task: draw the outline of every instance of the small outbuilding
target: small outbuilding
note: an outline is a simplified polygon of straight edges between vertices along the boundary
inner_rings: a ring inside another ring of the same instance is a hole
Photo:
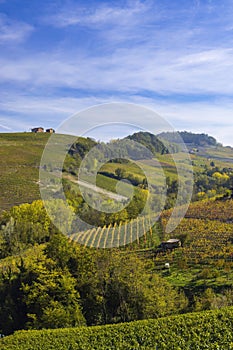
[[[172,249],[181,247],[181,241],[178,239],[170,239],[168,240],[163,242],[159,245],[159,249],[160,248],[164,250],[168,249]]]
[[[46,133],[55,133],[55,130],[52,128],[48,128],[50,129],[46,129]]]

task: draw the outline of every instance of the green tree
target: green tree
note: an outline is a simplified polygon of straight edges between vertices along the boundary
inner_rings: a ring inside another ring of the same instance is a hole
[[[76,326],[85,325],[85,320],[82,314],[79,302],[80,297],[75,288],[76,282],[68,272],[64,273],[61,271],[49,271],[41,266],[32,272],[38,274],[31,283],[23,283],[22,288],[24,295],[24,300],[27,310],[27,318],[28,316],[27,328],[39,329],[46,328],[74,327]]]
[[[53,233],[58,232],[52,224],[47,214],[42,201],[38,200],[30,204],[27,203],[12,207],[8,212],[4,212],[0,220],[0,224],[1,228],[0,233],[0,239],[1,253],[0,257],[3,258],[11,254],[17,254],[28,247],[36,243],[42,243],[46,242]]]
[[[126,171],[123,169],[118,167],[118,168],[115,169],[115,173],[118,178],[118,179],[122,179],[125,178],[126,174]]]
[[[47,328],[68,327],[82,325],[86,324],[81,309],[80,296],[76,289],[76,280],[66,268],[62,270],[55,261],[46,256],[43,252],[43,247],[37,246],[23,258],[14,258],[4,269],[0,277],[0,312],[1,316],[0,323],[0,332],[3,334],[8,334],[19,329],[37,328],[35,329]]]

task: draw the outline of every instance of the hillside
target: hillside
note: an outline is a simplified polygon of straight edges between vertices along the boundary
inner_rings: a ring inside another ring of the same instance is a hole
[[[0,206],[0,210],[10,208],[11,206],[25,202],[31,202],[40,197],[38,184],[39,176],[39,168],[40,160],[45,145],[48,140],[49,136],[47,133],[0,133]]]
[[[156,320],[148,320],[114,325],[84,328],[86,327],[57,330],[27,331],[18,332],[13,335],[0,340],[0,349],[9,350],[111,350],[133,350],[137,349],[146,350],[166,350],[177,349],[181,350],[194,349],[225,350],[232,349],[233,339],[233,307],[221,310],[190,314]]]
[[[191,132],[183,131],[172,133],[173,132],[162,133],[157,136],[162,141],[168,142],[168,144],[174,145],[181,146],[181,142],[184,142],[191,155],[195,154],[195,155],[208,160],[213,160],[222,163],[228,163],[229,167],[233,162],[232,153],[233,155],[233,148],[229,146],[227,147],[222,146],[214,137],[208,135],[203,133],[197,134]]]
[[[159,134],[159,138],[164,139],[171,143],[174,143],[179,144],[183,141],[186,145],[199,146],[207,146],[205,147],[212,146],[216,146],[218,145],[217,140],[213,137],[203,133],[201,134],[197,134],[190,132],[184,131],[180,131],[178,132],[166,132]]]
[[[158,153],[163,154],[168,153],[168,149],[158,138],[158,137],[148,132],[138,132],[131,135],[129,135],[126,139],[132,140],[140,143],[146,147],[155,155]]]
[[[40,198],[38,181],[40,160],[44,147],[48,140],[49,134],[21,133],[2,133],[0,136],[0,166],[1,170],[0,175],[0,210],[10,208],[12,205],[29,202]],[[199,152],[190,155],[193,163],[195,173],[201,175],[202,179],[202,183],[200,187],[206,194],[210,188],[203,183],[212,182],[211,168],[210,164],[214,164],[217,169],[232,168],[233,155],[233,151],[230,147],[212,146],[213,141],[209,141],[208,146],[199,146]],[[116,192],[116,186],[118,178],[116,174],[117,169],[121,169],[121,176],[129,180],[135,185],[137,190],[143,183],[144,179],[144,175],[140,169],[132,163],[122,162],[107,162],[100,170],[97,179],[97,185],[112,192]],[[156,136],[146,133],[137,133],[128,137],[137,141],[150,148],[162,166],[167,177],[172,181],[177,181],[176,168],[171,155],[167,153],[167,148],[163,146]],[[78,145],[73,145],[68,154],[64,166],[65,173],[76,175],[82,158],[95,143],[92,139],[81,139]],[[143,159],[144,167],[149,171],[155,171],[151,164],[151,159]],[[85,181],[92,181],[87,173]],[[203,173],[207,180],[203,181]],[[125,183],[126,192],[128,185]],[[203,136],[205,141],[207,136]],[[179,158],[179,153],[175,156]]]
[[[155,271],[168,281],[174,286],[184,288],[189,296],[204,290],[208,287],[213,289],[217,293],[222,293],[228,288],[232,288],[233,270],[232,272],[233,260],[233,243],[232,239],[233,225],[233,200],[204,200],[190,204],[189,209],[184,218],[175,230],[170,234],[165,234],[165,228],[172,212],[171,209],[163,212],[158,223],[148,232],[145,229],[148,225],[146,217],[138,220],[136,224],[133,220],[128,222],[129,227],[127,230],[119,225],[114,228],[114,233],[111,229],[111,225],[103,228],[74,234],[71,238],[75,240],[79,237],[78,241],[85,245],[96,242],[95,246],[101,248],[107,242],[106,238],[110,232],[111,241],[114,242],[120,237],[122,242],[126,242],[130,235],[131,238],[126,246],[126,253],[129,254],[134,251],[141,257],[145,257],[153,260]],[[179,239],[182,245],[180,249],[161,251],[158,247],[161,242],[172,238]],[[169,270],[164,269],[165,263],[169,263],[170,267]],[[214,301],[214,293],[212,296]]]
[[[191,203],[185,217],[178,226],[167,238],[178,237],[182,243],[182,248],[178,249],[167,255],[158,255],[156,258],[158,268],[163,266],[164,262],[169,262],[171,267],[169,275],[166,277],[172,284],[189,288],[192,292],[208,287],[213,288],[217,293],[226,288],[232,288],[233,240],[232,242],[233,222],[232,212],[233,206],[233,200],[207,200],[198,202]],[[164,230],[168,219],[171,213],[171,209],[163,212],[161,219],[161,224]]]
[[[40,198],[39,185],[39,169],[41,157],[45,146],[50,136],[48,133],[32,133],[27,132],[23,133],[0,133],[0,210],[7,209],[15,205],[23,203],[31,203],[32,201]],[[65,166],[67,166],[67,171],[72,171],[73,169],[69,154],[72,154],[77,163],[94,142],[91,142],[90,139],[82,140],[75,145],[70,149]],[[54,134],[53,137],[58,137],[60,141],[61,135]]]
[[[233,267],[232,216],[233,200],[208,200],[191,204],[186,216],[175,230],[169,235],[163,231],[172,210],[164,211],[159,222],[147,232],[144,218],[136,220],[136,225],[132,224],[128,238],[132,235],[131,241],[124,246],[112,249],[97,249],[88,247],[88,243],[96,241],[96,247],[103,247],[102,238],[109,234],[109,226],[101,227],[78,234],[79,239],[76,243],[76,231],[67,239],[51,224],[41,201],[25,204],[15,207],[0,217],[0,312],[2,316],[0,320],[0,333],[7,335],[18,329],[31,329],[73,327],[80,324],[95,325],[139,320],[173,315],[232,306],[233,284]],[[170,238],[175,238],[181,241],[181,247],[172,250],[159,248],[160,243]],[[114,224],[114,236],[109,235],[111,241],[123,234],[122,243],[126,238],[127,232],[122,225],[122,221]],[[169,263],[169,269],[164,266]]]

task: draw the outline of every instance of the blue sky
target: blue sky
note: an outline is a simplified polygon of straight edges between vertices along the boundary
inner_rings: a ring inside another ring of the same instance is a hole
[[[87,107],[106,102],[128,102],[150,107],[173,124],[176,129],[210,133],[225,144],[233,144],[233,4],[232,0],[214,1],[189,0],[127,1],[91,1],[55,0],[51,1],[25,0],[0,0],[0,131],[25,131],[35,126],[56,127],[69,116]]]

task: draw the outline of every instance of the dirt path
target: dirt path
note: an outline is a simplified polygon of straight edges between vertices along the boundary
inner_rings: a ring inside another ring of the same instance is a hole
[[[69,180],[73,182],[74,183],[76,183],[81,186],[85,187],[94,191],[95,192],[103,194],[114,200],[122,202],[123,201],[127,201],[128,199],[129,198],[122,195],[106,190],[88,182],[79,180],[75,180],[74,178],[69,177]]]

